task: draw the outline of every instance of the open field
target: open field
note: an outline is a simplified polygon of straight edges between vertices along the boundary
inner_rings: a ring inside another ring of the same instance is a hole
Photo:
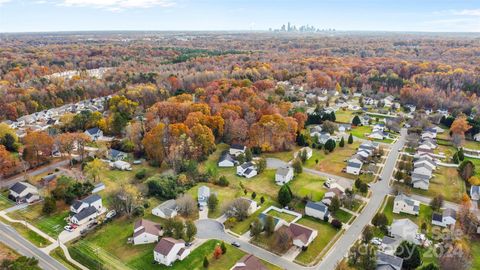
[[[337,146],[332,153],[327,154],[322,150],[314,149],[312,157],[305,163],[305,167],[314,169],[328,173],[348,178],[355,179],[356,177],[352,175],[341,172],[346,166],[346,162],[356,151],[356,150],[361,143],[353,141],[355,142],[352,144],[346,144],[343,148]],[[317,165],[316,160],[319,160]]]
[[[368,140],[368,139],[367,135],[371,133],[372,131],[372,127],[370,126],[357,126],[350,131],[354,137],[355,137]]]
[[[335,236],[339,232],[328,223],[309,217],[304,217],[296,223],[309,227],[318,231],[318,235],[309,246],[307,250],[302,252],[297,256],[295,260],[299,261],[305,264],[307,264],[314,261],[318,255],[330,242]]]
[[[335,112],[336,120],[336,122],[345,123],[351,123],[355,113],[354,111],[340,109]]]

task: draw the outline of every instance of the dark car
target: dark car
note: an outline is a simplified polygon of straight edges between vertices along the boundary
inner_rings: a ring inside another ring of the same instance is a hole
[[[238,248],[239,246],[240,248],[240,243],[236,242],[232,242],[232,245]]]

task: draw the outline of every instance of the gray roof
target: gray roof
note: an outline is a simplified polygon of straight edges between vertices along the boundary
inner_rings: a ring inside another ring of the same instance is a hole
[[[18,194],[19,194],[24,191],[27,187],[26,185],[21,182],[18,182],[14,184],[10,189],[11,190]]]
[[[177,206],[175,200],[171,199],[173,200],[168,200],[156,207],[164,213],[169,216],[175,211],[176,211]]]
[[[93,214],[97,212],[97,209],[95,207],[91,206],[88,206],[90,207],[84,209],[80,212],[74,215],[73,217],[74,217],[79,221],[80,221],[91,216]]]
[[[81,200],[76,200],[72,205],[72,207],[76,210],[78,210],[81,206],[83,203]]]
[[[407,204],[411,206],[415,205],[415,201],[413,200],[409,197],[403,194],[400,194],[396,196],[394,201],[399,201],[399,200],[403,201]]]
[[[264,213],[260,213],[258,216],[258,218],[262,224],[263,225],[265,224],[267,216],[271,216],[272,215],[268,215]],[[280,220],[279,218],[272,216],[273,220],[275,225],[277,225]]]
[[[446,208],[443,212],[444,213],[442,213],[444,217],[453,217],[451,218],[456,219],[456,212],[455,210],[450,208]]]
[[[90,205],[91,204],[97,201],[102,199],[99,195],[95,194],[91,195],[83,199],[82,201]]]
[[[291,169],[292,171],[291,167],[279,167],[276,172],[277,175],[286,176],[289,172]]]
[[[306,208],[310,208],[326,213],[328,213],[328,208],[325,204],[321,202],[317,202],[307,201]]]
[[[398,257],[381,252],[377,252],[377,268],[375,269],[387,269],[400,270],[402,267],[403,263],[403,259]]]
[[[242,169],[246,169],[250,167],[253,167],[254,166],[252,162],[246,162],[242,164],[241,167]]]
[[[126,153],[115,149],[110,149],[109,151],[109,155],[114,158],[115,158],[121,155],[126,155]]]
[[[443,221],[443,217],[442,214],[438,213],[433,213],[432,216],[432,221],[442,222]]]
[[[96,128],[93,128],[86,130],[87,133],[91,135],[95,135],[100,132],[100,129],[98,127],[94,127]]]
[[[348,167],[359,168],[361,168],[361,164],[356,162],[350,162],[350,160],[347,164]]]
[[[245,175],[249,175],[253,170],[252,168],[249,168],[245,170],[244,173]]]
[[[221,156],[220,157],[219,162],[224,161],[226,160],[231,162],[234,163],[235,163],[235,159],[227,152],[223,152]]]
[[[232,149],[243,150],[245,149],[245,146],[240,144],[233,144],[229,147]]]

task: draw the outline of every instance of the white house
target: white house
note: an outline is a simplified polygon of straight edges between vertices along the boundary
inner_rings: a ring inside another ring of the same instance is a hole
[[[103,131],[101,130],[97,127],[93,128],[92,128],[85,131],[85,134],[89,136],[92,141],[96,141],[97,140],[101,137],[103,137]]]
[[[433,213],[432,216],[432,224],[435,225],[442,227],[447,227],[453,225],[455,225],[456,221],[456,211],[450,208],[446,208],[448,209],[444,209],[442,213]]]
[[[316,202],[308,201],[305,207],[305,215],[317,218],[321,220],[326,220],[330,217],[329,216],[328,206],[327,206],[321,202]]]
[[[122,160],[117,160],[117,161],[110,163],[112,168],[119,169],[117,170],[131,171],[132,169],[131,164]]]
[[[81,225],[87,222],[96,218],[99,214],[98,210],[93,206],[90,206],[86,208],[83,208],[80,212],[73,215],[70,220],[73,223],[79,225]]]
[[[71,212],[76,213],[80,213],[82,210],[92,206],[99,211],[101,211],[103,207],[102,203],[102,199],[99,195],[95,194],[93,194],[81,200],[77,200],[71,205],[70,210]]]
[[[38,189],[34,186],[26,182],[16,182],[9,190],[9,198],[14,201],[18,203],[22,203],[25,202],[30,203],[39,200],[40,198],[38,191]]]
[[[305,152],[306,154],[306,158],[307,160],[311,158],[313,154],[313,152],[312,148],[308,147],[304,147],[302,148],[298,151],[294,153],[294,158],[298,158],[297,157],[300,153]]]
[[[412,199],[404,194],[400,194],[396,196],[394,200],[393,213],[405,213],[413,215],[418,215],[419,213],[420,206],[420,202]]]
[[[221,167],[234,167],[238,163],[229,152],[224,152],[220,157],[219,161],[218,162],[218,166]]]
[[[473,136],[473,137],[475,141],[480,142],[480,133],[478,133]]]
[[[248,206],[247,214],[250,215],[254,213],[257,209],[258,207],[256,201],[252,200],[248,198],[242,197],[238,198],[248,203],[249,207]]]
[[[293,168],[288,166],[284,166],[286,167],[281,167],[277,169],[275,176],[275,181],[277,185],[283,185],[287,183],[293,179],[294,173]]]
[[[137,221],[136,221],[134,225],[133,240],[133,244],[135,245],[152,243],[157,242],[160,236],[163,235],[162,229],[161,225],[145,219],[141,219]]]
[[[107,154],[107,158],[112,161],[118,161],[126,159],[128,155],[125,152],[114,149],[110,149]]]
[[[257,170],[255,166],[252,162],[246,162],[241,165],[237,166],[237,175],[242,176],[247,178],[251,178],[257,175]]]
[[[177,216],[177,206],[175,200],[171,199],[173,200],[168,200],[164,202],[156,207],[152,209],[152,214],[159,217],[167,219],[170,218]]]
[[[210,188],[206,186],[200,186],[198,190],[197,196],[198,200],[198,204],[201,206],[206,206],[207,204],[208,199],[210,196]]]
[[[472,185],[470,190],[470,194],[471,200],[476,201],[480,200],[480,186],[478,186]]]
[[[399,238],[408,241],[412,243],[417,243],[416,237],[419,228],[417,224],[415,224],[412,220],[404,218],[406,219],[403,219],[393,220],[392,224],[389,231],[391,236],[395,238]]]
[[[350,174],[357,175],[359,175],[362,167],[363,166],[363,162],[357,158],[352,158],[348,160],[347,165],[346,172]]]
[[[374,139],[381,140],[385,139],[387,137],[387,133],[386,135],[383,131],[376,130],[378,131],[374,131],[368,135],[368,138]]]
[[[246,148],[247,150],[246,146],[238,144],[233,144],[230,146],[229,153],[229,154],[236,157],[237,156],[241,154],[245,154]]]
[[[309,228],[295,223],[289,223],[291,224],[287,227],[291,233],[293,237],[293,245],[294,245],[300,248],[306,247],[317,237],[318,233],[318,231]]]
[[[160,264],[168,266],[172,265],[176,260],[182,260],[187,257],[190,253],[190,249],[185,246],[185,242],[183,240],[179,240],[168,237],[163,237],[158,243],[154,249],[154,260]]]

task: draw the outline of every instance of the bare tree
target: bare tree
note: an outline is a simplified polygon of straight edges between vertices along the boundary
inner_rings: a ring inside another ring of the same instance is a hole
[[[190,216],[194,214],[197,210],[197,204],[190,194],[182,194],[176,199],[176,203],[178,210],[179,213],[184,216]]]
[[[273,246],[272,248],[280,252],[284,252],[288,250],[292,245],[293,241],[292,239],[292,235],[288,227],[284,226],[283,226],[275,232],[273,241],[271,242]]]
[[[238,221],[242,221],[248,217],[248,210],[250,206],[250,204],[247,199],[241,198],[237,198],[226,205],[223,212],[228,217],[235,217]]]

